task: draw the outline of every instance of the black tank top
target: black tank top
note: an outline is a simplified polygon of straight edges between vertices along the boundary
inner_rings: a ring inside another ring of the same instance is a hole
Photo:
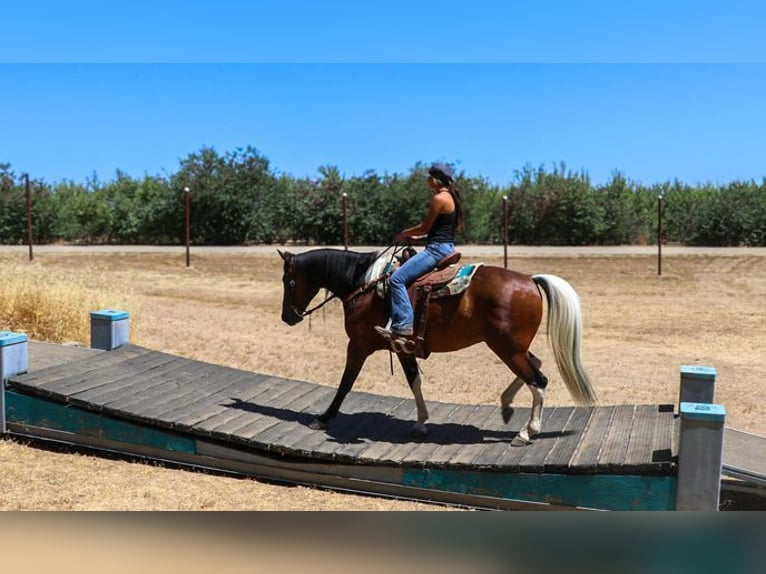
[[[454,243],[456,229],[457,213],[457,205],[451,214],[439,213],[427,235],[427,242],[448,243]]]

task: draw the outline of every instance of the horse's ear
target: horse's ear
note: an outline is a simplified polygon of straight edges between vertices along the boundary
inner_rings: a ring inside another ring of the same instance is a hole
[[[280,256],[283,260],[287,260],[287,256],[290,254],[287,252],[282,252],[281,250],[277,249],[277,251]]]

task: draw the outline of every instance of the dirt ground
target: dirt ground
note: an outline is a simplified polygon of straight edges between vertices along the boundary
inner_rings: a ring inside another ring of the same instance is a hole
[[[581,297],[584,319],[583,356],[601,404],[677,403],[680,369],[682,365],[709,365],[717,370],[716,401],[727,408],[727,427],[766,435],[766,366],[764,304],[766,297],[766,249],[703,250],[665,249],[661,277],[658,273],[656,251],[646,248],[568,250],[551,248],[517,248],[509,250],[509,266],[523,272],[559,274],[570,282]],[[183,250],[83,249],[40,249],[31,265],[61,273],[97,273],[101,279],[130,294],[140,308],[131,310],[132,341],[150,348],[223,365],[336,387],[343,367],[345,344],[341,304],[333,302],[295,328],[281,323],[281,261],[274,248],[229,250],[198,249],[193,252],[191,267],[186,269]],[[54,452],[6,439],[0,441],[0,509],[216,509],[289,510],[308,509],[377,510],[441,509],[431,505],[284,486],[78,454]],[[423,363],[425,399],[471,404],[495,404],[511,378],[507,369],[485,346],[479,345],[452,354],[434,354]],[[397,364],[391,376],[388,353],[380,352],[369,359],[354,389],[410,398],[411,394]],[[573,404],[555,368],[542,328],[531,350],[543,359],[543,370],[550,380],[546,401],[548,406]],[[503,248],[463,248],[464,260],[503,266]],[[22,261],[26,256],[24,249],[0,249],[0,261]],[[516,402],[524,406],[530,395],[522,390]]]

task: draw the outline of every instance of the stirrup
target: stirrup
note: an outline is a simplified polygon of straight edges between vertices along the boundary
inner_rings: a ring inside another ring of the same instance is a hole
[[[391,346],[393,351],[398,353],[415,354],[416,350],[416,341],[412,338],[398,337],[391,340]]]
[[[376,325],[374,328],[376,332],[388,341],[398,338],[406,338],[414,336],[414,332],[410,333],[405,333],[396,331],[388,327],[389,326],[383,327]]]

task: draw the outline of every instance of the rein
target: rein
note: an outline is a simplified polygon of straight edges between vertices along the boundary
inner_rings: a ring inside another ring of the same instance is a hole
[[[309,316],[315,311],[319,309],[335,298],[337,298],[337,295],[333,293],[331,296],[325,298],[322,302],[307,310],[304,310],[300,315],[304,317]]]
[[[384,278],[384,275],[383,275],[361,286],[342,299],[344,305],[358,296],[368,291]],[[332,300],[339,297],[333,292],[329,297],[327,297],[320,303],[311,308],[300,312],[294,305],[292,308],[294,313],[302,317],[310,316],[314,312],[321,308]],[[397,244],[387,246],[378,257],[380,257],[393,247],[390,262],[392,262],[397,252],[401,251],[405,246],[399,247]],[[294,278],[290,283],[291,292],[294,288]]]

